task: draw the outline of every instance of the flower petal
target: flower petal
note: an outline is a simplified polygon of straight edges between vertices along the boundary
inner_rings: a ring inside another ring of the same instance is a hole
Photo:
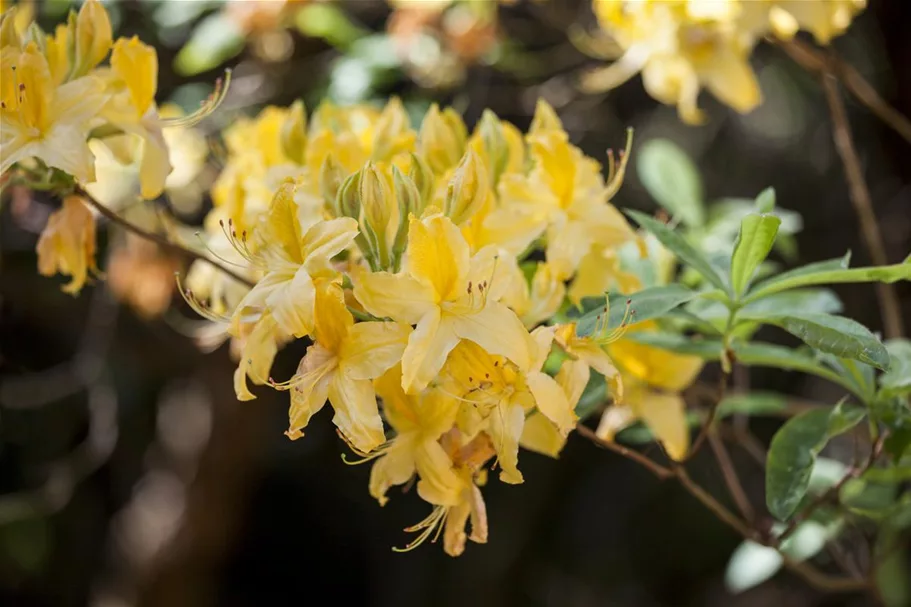
[[[432,285],[438,297],[437,301],[454,299],[461,294],[469,266],[469,247],[457,226],[446,216],[436,215],[420,220],[412,218],[409,229],[407,255],[405,267],[408,273],[415,278],[425,280]]]
[[[519,405],[504,401],[494,409],[489,418],[489,426],[488,431],[497,454],[497,460],[501,468],[499,477],[501,481],[511,484],[518,484],[523,482],[523,476],[517,467],[519,442],[525,421],[523,408]]]
[[[459,340],[453,329],[452,322],[447,318],[441,318],[440,309],[433,307],[418,323],[416,328],[411,334],[402,358],[402,385],[407,394],[421,391],[436,377],[443,366],[450,351],[455,347]]]
[[[430,285],[403,274],[393,274],[385,272],[370,273],[363,271],[351,273],[351,278],[354,285],[354,295],[368,313],[381,317],[387,317],[411,325],[415,324],[435,306],[434,290]]]
[[[682,398],[676,394],[666,394],[647,390],[638,393],[635,397],[630,398],[630,406],[637,415],[650,428],[672,459],[679,461],[685,457],[689,447],[690,437],[689,427],[685,416],[685,404]]]
[[[415,472],[415,462],[413,454],[413,441],[402,441],[396,440],[383,457],[378,458],[372,467],[368,487],[371,496],[378,500],[381,506],[385,505],[388,501],[386,494],[390,487],[403,484],[409,481]]]
[[[289,429],[285,434],[294,441],[304,435],[301,430],[309,424],[309,419],[323,407],[329,395],[329,387],[332,379],[336,374],[337,360],[328,350],[317,344],[310,346],[299,364],[297,372],[293,378],[294,384],[290,391]]]
[[[540,372],[533,372],[526,375],[526,381],[531,392],[534,396],[538,410],[554,423],[562,434],[566,435],[573,429],[578,418],[569,402],[565,393],[559,384],[552,377]]]
[[[371,380],[353,380],[337,372],[329,383],[328,398],[335,411],[333,422],[356,449],[368,453],[386,441],[382,421],[379,415],[374,389]]]
[[[446,316],[451,319],[453,329],[459,338],[470,340],[479,345],[490,354],[505,356],[523,370],[527,370],[531,363],[529,334],[516,314],[504,305],[496,302],[489,302],[484,308],[472,314]]]
[[[377,378],[400,361],[412,330],[409,325],[393,322],[360,322],[350,328],[345,339],[341,342],[340,353],[341,365],[345,374],[354,379],[372,379]]]

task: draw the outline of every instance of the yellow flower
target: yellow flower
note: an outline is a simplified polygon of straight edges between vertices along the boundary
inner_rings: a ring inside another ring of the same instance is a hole
[[[457,164],[464,154],[467,138],[467,129],[460,115],[452,108],[447,108],[441,112],[438,105],[434,103],[424,117],[419,135],[420,147],[422,153],[428,164],[435,174],[443,175]]]
[[[848,27],[855,16],[866,7],[866,0],[819,0],[812,2],[801,0],[766,0],[769,24],[773,32],[780,38],[789,39],[800,29],[811,32],[819,43],[825,45],[829,44],[834,37],[843,33]]]
[[[460,482],[452,468],[452,461],[438,441],[441,436],[452,428],[459,406],[458,401],[438,390],[428,389],[417,395],[406,395],[401,386],[401,365],[396,365],[375,381],[376,392],[382,399],[384,416],[396,432],[396,436],[372,455],[377,458],[371,470],[369,486],[370,494],[383,506],[387,501],[386,492],[390,487],[407,483],[416,472],[420,479],[417,484],[418,494],[426,501],[437,504],[452,502],[453,487],[458,487]]]
[[[562,305],[566,295],[566,289],[564,283],[547,262],[538,262],[530,284],[526,281],[524,276],[517,266],[513,266],[516,274],[512,284],[516,285],[510,294],[504,296],[504,300],[519,316],[527,328],[532,328],[552,317]]]
[[[120,39],[114,44],[111,60],[111,90],[115,93],[108,104],[102,111],[103,117],[122,130],[140,136],[143,141],[140,169],[140,192],[143,198],[152,199],[160,195],[165,186],[166,180],[172,169],[169,159],[167,145],[162,132],[163,125],[154,99],[157,89],[158,67],[157,54],[153,48],[141,42],[135,36],[130,39]]]
[[[519,441],[523,433],[526,414],[535,408],[551,422],[562,436],[566,436],[576,423],[573,404],[569,404],[567,391],[557,381],[540,370],[549,352],[553,336],[553,328],[540,327],[532,333],[533,358],[529,367],[520,367],[499,356],[492,356],[478,345],[468,341],[461,342],[450,354],[446,367],[446,374],[457,388],[459,397],[466,401],[469,411],[479,417],[478,421],[472,420],[472,426],[484,421],[483,429],[490,435],[501,469],[500,480],[513,484],[524,482],[517,467]],[[477,428],[462,428],[470,435],[476,434]]]
[[[285,182],[276,193],[269,214],[253,234],[254,252],[247,246],[245,234],[232,233],[236,246],[250,264],[265,272],[263,277],[238,305],[233,318],[237,324],[249,314],[269,310],[280,328],[289,335],[301,337],[312,332],[315,291],[314,278],[333,278],[337,273],[331,265],[330,259],[350,245],[357,233],[357,222],[350,218],[340,218],[317,223],[305,230],[299,220],[299,210],[294,198],[296,186],[291,182]]]
[[[574,278],[567,292],[569,299],[578,307],[584,297],[599,297],[612,290],[616,290],[622,293],[632,293],[641,289],[641,280],[633,273],[624,271],[620,266],[620,261],[615,248],[608,247],[593,246],[581,260]]]
[[[337,283],[322,283],[316,290],[314,341],[301,361],[296,374],[285,387],[290,390],[289,429],[286,433],[292,440],[300,438],[312,415],[319,411],[328,399],[335,411],[333,422],[355,449],[366,454],[385,442],[385,437],[372,381],[400,361],[411,328],[395,322],[355,322],[345,303],[343,291]]]
[[[651,96],[666,104],[676,104],[681,118],[688,123],[703,122],[703,115],[696,105],[699,89],[704,86],[723,102],[740,112],[748,112],[759,104],[761,95],[755,75],[749,63],[749,55],[756,40],[755,36],[738,28],[732,17],[737,12],[733,2],[668,2],[660,0],[596,0],[593,6],[600,25],[625,51],[619,60],[588,75],[585,84],[588,89],[606,90],[618,86],[641,70],[644,86]]]
[[[620,375],[611,358],[605,349],[606,342],[612,340],[613,336],[604,337],[599,335],[580,337],[576,334],[576,323],[570,323],[555,326],[554,340],[573,360],[577,360],[601,374],[608,380],[609,386],[615,393],[622,393],[623,385],[620,380]]]
[[[552,457],[557,457],[565,444],[567,436],[540,411],[536,411],[527,417],[519,443],[523,448]],[[580,361],[568,359],[564,361],[555,378],[557,383],[566,395],[567,402],[570,408],[575,409],[590,378],[590,370],[587,364]]]
[[[110,50],[112,42],[112,28],[106,9],[98,0],[87,0],[80,9],[76,19],[75,38],[75,64],[72,78],[85,74],[98,65],[107,55]]]
[[[612,440],[617,432],[637,420],[644,422],[662,444],[672,459],[681,460],[686,456],[690,440],[685,403],[679,392],[691,384],[702,368],[703,362],[699,357],[680,355],[637,343],[629,339],[620,339],[609,346],[611,356],[623,373],[624,393],[622,401],[609,407],[603,416],[597,430],[598,436],[605,440]],[[651,329],[654,325],[643,323],[640,328]]]
[[[624,154],[618,167],[613,171],[607,184],[603,181],[600,165],[570,144],[563,129],[541,129],[529,139],[534,167],[529,175],[505,175],[500,184],[501,207],[493,211],[485,221],[486,228],[509,227],[514,231],[522,231],[516,226],[524,226],[528,244],[545,230],[547,240],[546,257],[554,272],[562,278],[570,277],[593,245],[616,247],[635,238],[635,233],[617,209],[608,202],[621,185],[628,154]]]
[[[59,273],[71,276],[71,281],[63,287],[63,291],[74,295],[79,292],[87,280],[89,271],[98,273],[95,261],[95,217],[79,196],[67,196],[64,200],[61,208],[50,215],[48,222],[37,244],[38,268],[42,275],[49,276]]]
[[[96,115],[106,98],[97,80],[92,76],[76,79],[58,87],[54,86],[47,60],[41,53],[34,42],[29,42],[23,51],[10,47],[3,48],[0,60],[0,166],[0,173],[4,173],[16,162],[35,157],[83,182],[94,181],[93,156],[86,143],[90,120]]]
[[[471,340],[492,354],[504,356],[525,369],[529,363],[527,333],[518,317],[504,305],[498,302],[497,284],[489,284],[496,265],[496,258],[483,250],[470,258],[468,244],[450,219],[441,215],[432,215],[421,220],[413,218],[410,223],[404,271],[398,274],[383,272],[368,273],[361,272],[352,276],[355,297],[369,313],[379,317],[388,317],[403,323],[418,326],[410,338],[403,357],[403,387],[408,394],[423,390],[437,375],[450,351],[463,339]]]

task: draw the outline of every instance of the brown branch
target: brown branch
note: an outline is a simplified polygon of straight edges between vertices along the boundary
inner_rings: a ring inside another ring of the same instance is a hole
[[[111,222],[139,236],[156,244],[164,249],[187,259],[199,261],[209,264],[242,284],[252,288],[255,283],[216,260],[202,253],[193,250],[172,241],[166,237],[145,229],[127,220],[97,200],[81,187],[77,186],[74,192]]]
[[[660,465],[639,453],[612,442],[601,439],[586,426],[579,424],[576,428],[577,432],[594,443],[630,459],[648,469],[660,479],[676,477],[683,487],[718,518],[744,538],[778,550],[780,545],[776,538],[767,538],[757,530],[753,529],[726,508],[692,479],[681,464],[676,465],[671,469]],[[867,580],[858,580],[832,576],[819,571],[809,563],[796,561],[782,553],[783,564],[789,569],[820,590],[831,592],[849,592],[862,590],[868,588],[870,584]]]
[[[879,265],[886,265],[888,261],[883,238],[878,225],[871,197],[865,182],[860,162],[855,148],[846,110],[841,98],[835,78],[831,71],[827,69],[823,72],[822,84],[833,121],[833,137],[835,145],[844,167],[849,187],[849,196],[861,225],[861,230],[864,242],[874,264]],[[900,337],[904,332],[900,305],[894,286],[886,283],[876,283],[885,336],[889,338]]]
[[[719,435],[714,431],[710,431],[708,435],[708,442],[714,454],[729,492],[742,516],[751,524],[755,521],[755,512],[745,492],[727,449]]]
[[[777,41],[783,50],[796,62],[806,69],[817,72],[829,71],[838,78],[849,92],[862,104],[909,143],[911,143],[911,120],[899,112],[883,99],[873,87],[855,68],[831,51],[827,57],[821,50],[798,39],[787,41]]]
[[[683,460],[685,462],[693,458],[698,452],[707,438],[714,424],[718,409],[726,394],[728,378],[728,374],[722,371],[719,380],[717,391],[707,417],[700,431],[689,452]]]
[[[599,447],[612,451],[645,467],[660,479],[666,479],[674,476],[673,471],[655,462],[646,456],[617,443],[602,439],[592,430],[580,423],[576,427],[576,432],[591,441]]]

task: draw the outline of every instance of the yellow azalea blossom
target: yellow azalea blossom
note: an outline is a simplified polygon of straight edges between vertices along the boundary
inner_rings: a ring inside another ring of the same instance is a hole
[[[248,314],[269,309],[279,327],[290,336],[301,337],[310,333],[313,326],[313,310],[315,293],[314,278],[333,278],[337,273],[330,263],[331,258],[349,246],[358,232],[356,219],[340,218],[317,223],[304,230],[299,219],[299,209],[294,197],[296,185],[286,181],[277,192],[268,215],[253,234],[254,253],[246,246],[246,234],[231,233],[236,246],[252,265],[265,272],[263,277],[238,305],[234,318],[238,323]]]
[[[143,198],[151,199],[160,195],[165,186],[166,180],[172,169],[169,159],[167,145],[162,132],[162,124],[155,101],[158,75],[158,61],[155,49],[139,41],[137,37],[129,39],[119,39],[114,45],[111,57],[111,78],[110,89],[113,94],[109,102],[102,112],[103,117],[122,130],[140,136],[143,141],[140,169],[140,192]]]
[[[575,426],[576,416],[563,388],[557,381],[540,370],[550,350],[554,328],[540,327],[533,332],[531,366],[523,368],[511,363],[501,356],[492,356],[474,342],[463,341],[452,351],[447,362],[446,373],[458,388],[458,394],[486,423],[484,427],[491,438],[501,468],[500,479],[508,483],[522,483],[523,477],[517,468],[519,441],[522,435],[526,414],[535,408],[553,424],[559,433],[565,436]],[[468,434],[475,434],[474,429],[468,429]]]
[[[605,347],[605,343],[596,335],[581,337],[576,334],[576,322],[555,326],[554,340],[573,360],[577,360],[594,369],[605,377],[608,381],[613,383],[614,390],[619,390],[623,387],[620,382],[619,373]]]
[[[566,295],[566,288],[563,281],[547,262],[538,262],[529,284],[523,272],[511,257],[502,253],[500,257],[509,286],[504,292],[502,301],[517,313],[525,326],[532,328],[553,316],[563,303]]]
[[[95,231],[95,218],[92,212],[79,196],[66,196],[60,209],[51,214],[37,244],[38,268],[42,275],[49,276],[59,273],[72,277],[70,282],[63,287],[63,291],[74,295],[78,293],[86,282],[89,272],[97,272],[95,261],[96,236]]]
[[[68,82],[58,87],[54,83],[47,60],[33,41],[29,42],[21,52],[13,47],[3,47],[0,59],[0,174],[4,173],[16,162],[34,157],[53,167],[71,175],[81,182],[90,182],[94,180],[93,156],[86,143],[91,121],[105,101],[106,97],[98,80],[91,75]]]
[[[311,417],[322,408],[327,399],[335,411],[333,422],[353,447],[366,454],[385,442],[383,425],[379,414],[372,380],[380,376],[399,361],[411,328],[395,322],[362,322],[356,324],[345,303],[342,289],[335,283],[324,283],[316,290],[314,334],[314,341],[301,361],[296,374],[285,386],[290,390],[289,429],[286,433],[292,440],[300,438]]]
[[[375,381],[375,390],[382,399],[384,416],[396,433],[395,437],[374,453],[378,456],[371,470],[369,486],[370,494],[383,506],[387,501],[386,492],[390,487],[406,483],[417,473],[419,477],[417,488],[418,494],[426,501],[433,503],[445,503],[453,486],[459,485],[460,481],[455,475],[450,458],[438,441],[441,436],[452,428],[459,406],[457,400],[439,390],[429,389],[417,395],[406,395],[401,386],[401,365],[396,365]]]
[[[479,486],[486,477],[482,468],[495,453],[486,434],[481,434],[467,441],[457,428],[453,428],[442,437],[441,442],[453,465],[455,483],[439,496],[440,500],[428,499],[435,507],[429,516],[405,530],[420,534],[403,549],[395,549],[400,552],[414,549],[429,538],[434,542],[442,532],[445,552],[451,556],[458,556],[463,553],[468,540],[478,543],[486,543],[488,538],[488,524],[485,504]],[[466,534],[466,526],[470,523],[470,532]]]
[[[624,271],[620,266],[620,261],[615,248],[594,246],[580,261],[576,274],[567,291],[568,298],[578,307],[584,297],[599,297],[608,292],[616,290],[621,293],[631,293],[641,290],[642,286],[639,278],[633,273]]]
[[[690,440],[685,403],[679,393],[692,383],[702,368],[703,362],[699,357],[681,355],[637,343],[630,339],[620,339],[609,346],[611,356],[621,370],[624,383],[624,393],[622,401],[613,405],[606,410],[597,429],[598,436],[606,440],[612,440],[617,432],[637,420],[644,422],[651,430],[673,460],[681,460],[686,456]],[[653,325],[644,323],[635,329],[651,329]]]
[[[447,108],[441,112],[437,104],[433,104],[423,119],[419,135],[419,146],[430,167],[436,175],[444,175],[456,165],[462,157],[467,143],[467,129],[461,116],[452,108]]]
[[[516,314],[498,301],[497,284],[490,284],[497,260],[483,250],[470,258],[468,243],[450,219],[441,215],[432,215],[420,220],[413,217],[410,221],[407,250],[403,272],[396,274],[386,272],[358,273],[352,276],[355,297],[371,315],[387,317],[416,327],[402,358],[403,386],[406,392],[413,393],[424,389],[437,375],[451,350],[463,339],[472,340],[491,354],[504,356],[522,368],[529,366],[528,334]]]
[[[624,154],[609,183],[605,184],[598,163],[570,144],[563,130],[545,130],[529,138],[534,167],[529,175],[505,175],[500,186],[501,208],[493,211],[484,223],[489,227],[524,224],[528,226],[529,242],[544,231],[547,239],[546,254],[547,261],[558,275],[564,278],[570,277],[593,245],[618,246],[635,238],[635,233],[622,215],[609,201],[620,187],[628,154]]]
[[[668,2],[660,0],[597,0],[593,5],[599,24],[624,50],[622,57],[612,64],[588,75],[585,83],[588,88],[602,90],[616,87],[641,71],[644,86],[650,95],[665,104],[676,104],[682,120],[695,124],[705,120],[696,104],[700,87],[704,86],[723,102],[740,112],[748,112],[759,104],[761,95],[756,77],[749,63],[749,56],[756,39],[739,31],[729,15],[734,2]]]

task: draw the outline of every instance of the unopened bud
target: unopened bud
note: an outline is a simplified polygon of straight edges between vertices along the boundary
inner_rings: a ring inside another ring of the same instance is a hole
[[[372,158],[377,161],[389,160],[398,153],[408,151],[413,148],[415,136],[411,128],[410,120],[399,98],[393,97],[387,104],[378,118],[375,129]]]
[[[448,108],[441,112],[437,104],[433,104],[427,113],[422,123],[419,137],[421,150],[431,168],[437,175],[441,175],[457,164],[464,152],[467,138],[467,130],[461,117],[452,108]]]
[[[302,102],[298,99],[289,108],[289,112],[282,125],[280,137],[282,148],[286,156],[293,162],[299,165],[304,165],[307,136],[306,138],[307,121],[306,112]]]
[[[420,193],[412,179],[401,172],[397,167],[393,166],[393,187],[396,200],[398,204],[399,218],[396,234],[394,238],[392,250],[393,254],[393,268],[397,270],[399,261],[407,245],[408,228],[411,215],[417,213],[422,204]]]
[[[498,117],[491,110],[485,110],[477,127],[478,133],[486,155],[488,170],[492,178],[492,182],[496,184],[506,168],[509,161],[510,151],[502,123]]]
[[[537,102],[534,116],[528,132],[529,138],[549,132],[563,132],[563,126],[553,107],[543,98],[539,98]]]
[[[364,167],[360,182],[360,200],[364,215],[363,228],[378,255],[378,259],[381,268],[386,268],[390,259],[386,236],[392,218],[393,204],[390,186],[382,172],[371,161]]]
[[[488,175],[478,156],[473,150],[469,149],[463,157],[448,185],[443,210],[445,215],[458,225],[471,218],[484,204],[489,194],[489,186]]]
[[[336,204],[338,200],[338,194],[341,188],[345,178],[343,169],[335,162],[330,153],[324,160],[320,170],[320,190],[326,206],[332,212],[335,217],[339,217],[343,216],[340,207]]]
[[[0,14],[0,48],[5,48],[9,46],[19,49],[22,46],[20,37],[16,29],[15,20],[18,8],[14,6]]]
[[[412,212],[417,216],[422,215],[423,211],[432,200],[436,183],[434,175],[431,169],[424,158],[421,155],[411,154],[411,165],[409,169],[408,176],[415,186],[419,194],[419,205],[414,208]]]
[[[359,220],[361,211],[361,207],[359,191],[359,187],[361,175],[361,171],[357,171],[346,178],[342,183],[337,193],[335,204],[333,208],[337,210],[337,215],[351,218]]]
[[[30,42],[34,42],[42,54],[47,54],[46,34],[45,33],[36,22],[32,22],[26,30],[22,41],[25,45]]]
[[[107,55],[111,48],[112,42],[112,29],[108,13],[102,4],[97,0],[87,0],[80,9],[76,21],[76,70],[72,77],[83,75],[99,64]]]

